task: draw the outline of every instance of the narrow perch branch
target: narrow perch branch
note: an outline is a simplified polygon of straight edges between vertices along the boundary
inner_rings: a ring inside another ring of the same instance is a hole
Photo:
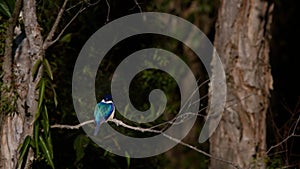
[[[51,128],[55,128],[66,129],[78,129],[83,126],[91,123],[94,123],[94,120],[90,120],[86,121],[77,125],[73,126],[74,125],[64,125],[56,124],[51,126]]]
[[[164,132],[157,130],[156,130],[149,128],[144,128],[132,126],[126,124],[121,121],[116,119],[113,119],[108,121],[115,123],[118,127],[119,125],[124,127],[130,129],[137,131],[144,132],[149,132],[161,134],[165,137],[177,143],[187,147],[204,155],[214,159],[228,164],[234,167],[235,168],[240,169],[237,164],[235,164],[232,162],[216,157],[215,157],[208,153],[202,150],[201,150],[194,146],[188,144],[178,139],[164,133]],[[94,123],[94,120],[89,120],[74,126],[70,125],[64,125],[56,124],[51,126],[51,128],[70,129],[78,129],[83,126],[92,123]]]

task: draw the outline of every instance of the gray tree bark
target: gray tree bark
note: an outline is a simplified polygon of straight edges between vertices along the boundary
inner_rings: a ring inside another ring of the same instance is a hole
[[[33,67],[38,59],[42,59],[44,54],[43,44],[41,32],[39,25],[37,21],[35,0],[17,0],[13,15],[9,22],[9,27],[7,32],[7,36],[5,53],[3,67],[4,76],[3,77],[3,84],[1,92],[1,100],[6,102],[1,102],[1,107],[10,107],[1,113],[1,134],[0,132],[1,140],[1,150],[0,168],[7,169],[14,169],[17,167],[17,163],[19,156],[19,147],[27,135],[32,136],[33,128],[33,121],[36,113],[37,107],[38,91],[36,90],[36,86],[41,77],[41,67],[38,71],[36,78],[34,79],[32,75]],[[21,9],[22,9],[24,27],[26,36],[19,45],[17,49],[13,51],[12,47],[15,34],[17,20],[19,17]],[[29,150],[25,168],[29,167],[34,157],[32,150]]]
[[[217,129],[210,139],[210,152],[213,156],[230,161],[236,164],[241,168],[265,168],[264,158],[266,147],[266,115],[269,102],[269,90],[272,89],[272,79],[269,62],[269,47],[271,16],[273,5],[266,1],[262,0],[254,0],[250,1],[242,0],[223,0],[221,2],[216,25],[216,32],[214,44],[223,64],[226,73],[227,93],[227,103],[221,120]],[[234,167],[217,160],[211,159],[210,168],[215,169],[230,169]]]

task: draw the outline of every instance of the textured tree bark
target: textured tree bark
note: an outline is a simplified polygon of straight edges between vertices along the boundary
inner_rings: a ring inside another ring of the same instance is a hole
[[[44,50],[42,46],[43,44],[40,28],[37,21],[35,0],[24,0],[23,3],[19,0],[17,0],[15,9],[13,21],[10,22],[6,44],[6,52],[4,58],[3,70],[4,72],[3,80],[4,84],[1,91],[1,99],[5,98],[5,104],[12,108],[5,112],[1,112],[3,117],[1,120],[1,150],[0,168],[7,169],[16,169],[19,155],[19,146],[27,135],[32,135],[33,129],[33,121],[36,113],[37,105],[38,91],[36,90],[36,86],[41,76],[41,67],[39,70],[35,79],[33,79],[32,73],[32,69],[38,59],[43,57]],[[15,30],[16,24],[16,18],[17,20],[21,11],[16,8],[22,8],[23,12],[23,20],[26,36],[18,46],[14,53],[12,49],[12,40],[14,35],[13,30]],[[25,164],[25,168],[29,167],[30,163],[33,159],[33,153],[31,149],[28,153],[27,160]]]
[[[222,0],[220,6],[216,28],[216,32],[214,44],[223,64],[226,73],[227,93],[227,103],[222,118],[217,129],[210,139],[210,152],[213,156],[237,163],[240,168],[266,168],[263,160],[266,147],[266,115],[269,102],[269,90],[272,89],[272,78],[269,63],[269,47],[271,15],[273,4],[263,0],[228,0],[226,1]],[[230,169],[234,167],[217,160],[211,159],[210,168],[215,169]]]

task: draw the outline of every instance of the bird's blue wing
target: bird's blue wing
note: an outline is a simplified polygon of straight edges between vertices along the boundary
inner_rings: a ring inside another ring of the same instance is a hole
[[[98,135],[97,134],[102,123],[104,123],[112,114],[114,110],[114,105],[112,103],[108,104],[100,102],[100,103],[97,104],[94,111],[94,115],[96,126],[94,133],[94,135]]]
[[[114,105],[111,103],[103,103],[101,102],[97,104],[95,110],[94,115],[96,120],[100,120],[104,119],[105,122],[110,116],[114,110]]]

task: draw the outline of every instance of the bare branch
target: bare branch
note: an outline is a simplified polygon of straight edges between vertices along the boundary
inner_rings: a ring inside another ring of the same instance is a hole
[[[279,146],[290,139],[290,138],[295,137],[300,137],[300,135],[292,134],[290,135],[277,144],[273,146],[272,145],[266,153],[267,154],[273,149]]]
[[[294,127],[292,134],[295,134],[297,127],[299,123],[300,118],[300,114],[299,116]]]
[[[109,20],[110,10],[110,5],[108,1],[106,0],[107,8],[108,8],[107,11],[108,9],[107,13],[106,24]]]
[[[233,163],[233,162],[222,159],[211,155],[212,154],[206,153],[206,152],[199,149],[194,146],[191,145],[184,142],[180,140],[170,136],[162,132],[161,134],[167,138],[177,143],[187,147],[202,154],[206,156],[214,159],[228,164],[235,168],[240,169],[241,169],[238,165]]]
[[[88,6],[93,6],[99,3],[101,0],[99,0],[93,3],[87,2]]]
[[[48,47],[57,42],[61,37],[65,31],[70,25],[77,17],[78,15],[88,8],[88,7],[93,6],[99,3],[101,1],[99,0],[97,2],[93,3],[88,3],[88,6],[86,7],[81,7],[79,10],[72,18],[65,26],[58,35],[53,41],[51,41],[53,39],[49,39],[51,40],[49,41],[47,42],[47,40],[45,41],[49,44],[48,45],[47,47]],[[69,10],[83,3],[80,2],[69,8],[66,10]],[[66,1],[68,0],[64,0]]]
[[[60,21],[61,21],[62,16],[65,9],[66,5],[68,1],[69,0],[65,0],[61,8],[53,25],[47,37],[44,42],[43,47],[44,51],[45,50],[54,43],[51,42],[55,32],[56,31]]]
[[[189,148],[202,154],[206,156],[233,166],[235,168],[239,169],[238,165],[230,161],[225,160],[214,156],[204,151],[199,149],[196,147],[184,142],[181,140],[168,135],[162,131],[153,129],[159,126],[161,126],[161,124],[153,127],[147,128],[145,128],[134,126],[129,125],[117,119],[112,119],[108,121],[115,123],[118,126],[122,126],[122,127],[141,132],[147,132],[161,134],[165,137],[172,141]],[[175,124],[180,123],[185,119],[192,116],[204,116],[197,113],[187,112],[176,117],[170,121],[169,121],[163,124]],[[78,129],[83,126],[94,122],[94,120],[90,120],[74,126],[70,125],[60,125],[58,124],[51,126],[51,128]],[[177,118],[181,118],[183,119],[179,122],[175,123],[174,120],[179,119]],[[191,104],[188,104],[189,98],[184,105],[185,106],[191,106]],[[208,81],[203,82],[199,87],[208,82]],[[195,90],[192,95],[194,95],[197,90]]]
[[[299,116],[294,127],[292,134],[287,137],[277,144],[270,147],[268,151],[266,151],[266,155],[267,154],[273,149],[281,145],[290,139],[290,138],[295,137],[300,137],[300,135],[295,134],[296,130],[297,127],[300,119],[300,114]]]
[[[72,17],[72,18],[61,31],[56,38],[56,39],[51,42],[49,42],[49,46],[50,46],[58,41],[64,32],[69,26],[77,17],[78,15],[86,9],[86,7],[82,8]]]
[[[76,4],[70,7],[65,10],[67,12],[76,7],[79,5],[82,5],[83,3],[83,1],[81,1]]]
[[[141,9],[140,5],[137,0],[134,0],[135,4],[139,9],[140,13],[142,13],[142,7]]]
[[[206,156],[220,161],[228,164],[238,169],[239,169],[238,165],[226,160],[215,157],[208,153],[202,150],[201,150],[194,146],[188,144],[178,139],[164,133],[164,132],[157,130],[156,130],[149,128],[144,128],[132,126],[126,124],[119,120],[115,119],[112,119],[108,121],[110,121],[114,123],[118,126],[120,126],[137,131],[144,132],[149,132],[154,133],[161,134],[165,137],[177,143],[187,147],[202,154]],[[94,120],[89,120],[87,121],[74,126],[70,125],[63,125],[55,124],[57,125],[52,125],[51,128],[72,129],[78,129],[83,126],[94,122]]]
[[[77,125],[73,126],[74,125],[64,125],[56,124],[51,126],[51,128],[55,128],[66,129],[78,129],[83,126],[91,123],[94,123],[94,120],[90,120],[86,121]]]

